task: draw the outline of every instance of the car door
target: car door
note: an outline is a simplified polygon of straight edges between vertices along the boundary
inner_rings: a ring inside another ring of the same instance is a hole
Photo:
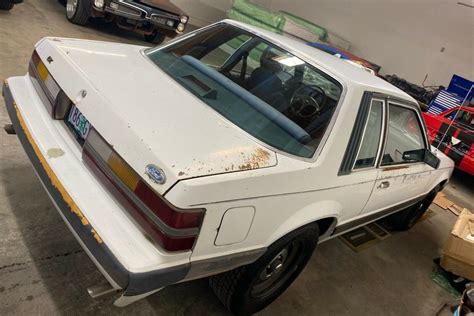
[[[429,146],[420,112],[416,105],[394,100],[387,99],[385,103],[386,114],[385,121],[385,133],[383,147],[379,160],[378,173],[374,188],[367,204],[363,211],[365,214],[378,212],[384,210],[388,213],[411,205],[427,193],[430,176],[433,169],[423,162],[423,155],[413,155],[413,153],[421,152]]]
[[[362,99],[343,160],[341,164],[338,176],[344,179],[345,183],[351,183],[351,185],[344,185],[338,189],[345,204],[346,212],[339,217],[340,225],[336,231],[337,234],[360,224],[356,219],[361,213],[369,199],[378,175],[377,165],[382,147],[384,131],[384,122],[386,114],[385,105],[385,99],[375,96],[370,92],[365,92]]]

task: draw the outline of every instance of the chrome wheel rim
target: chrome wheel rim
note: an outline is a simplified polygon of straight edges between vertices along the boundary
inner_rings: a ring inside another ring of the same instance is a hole
[[[76,12],[78,3],[78,0],[67,0],[66,7],[66,12],[67,16],[69,19],[73,18]]]

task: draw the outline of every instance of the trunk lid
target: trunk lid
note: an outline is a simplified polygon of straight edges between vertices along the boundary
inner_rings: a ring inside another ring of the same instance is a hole
[[[71,39],[46,39],[38,45],[37,51],[44,62],[50,57],[53,61],[45,64],[59,85],[71,99],[99,133],[109,142],[122,158],[158,192],[163,194],[178,180],[275,166],[277,162],[276,154],[258,143],[249,135],[225,119],[182,87],[145,57],[141,52],[143,47],[123,44]],[[145,176],[145,169],[148,164],[156,165],[166,173],[167,181],[162,185],[157,185]],[[86,97],[81,99],[84,90],[88,92]]]

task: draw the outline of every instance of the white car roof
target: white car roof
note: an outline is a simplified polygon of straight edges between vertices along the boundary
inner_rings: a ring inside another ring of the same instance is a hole
[[[217,23],[225,23],[237,26],[279,45],[283,48],[313,64],[342,80],[347,85],[357,85],[362,86],[365,90],[383,93],[417,103],[416,100],[403,91],[382,79],[373,75],[366,71],[350,64],[341,59],[310,46],[301,40],[281,35],[250,25],[232,20],[227,19]]]

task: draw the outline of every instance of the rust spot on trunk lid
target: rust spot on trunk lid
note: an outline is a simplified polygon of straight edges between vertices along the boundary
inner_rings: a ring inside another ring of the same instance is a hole
[[[270,152],[264,149],[260,148],[258,148],[247,160],[245,163],[239,166],[238,167],[239,170],[248,170],[257,169],[263,167],[268,166],[270,158]]]

